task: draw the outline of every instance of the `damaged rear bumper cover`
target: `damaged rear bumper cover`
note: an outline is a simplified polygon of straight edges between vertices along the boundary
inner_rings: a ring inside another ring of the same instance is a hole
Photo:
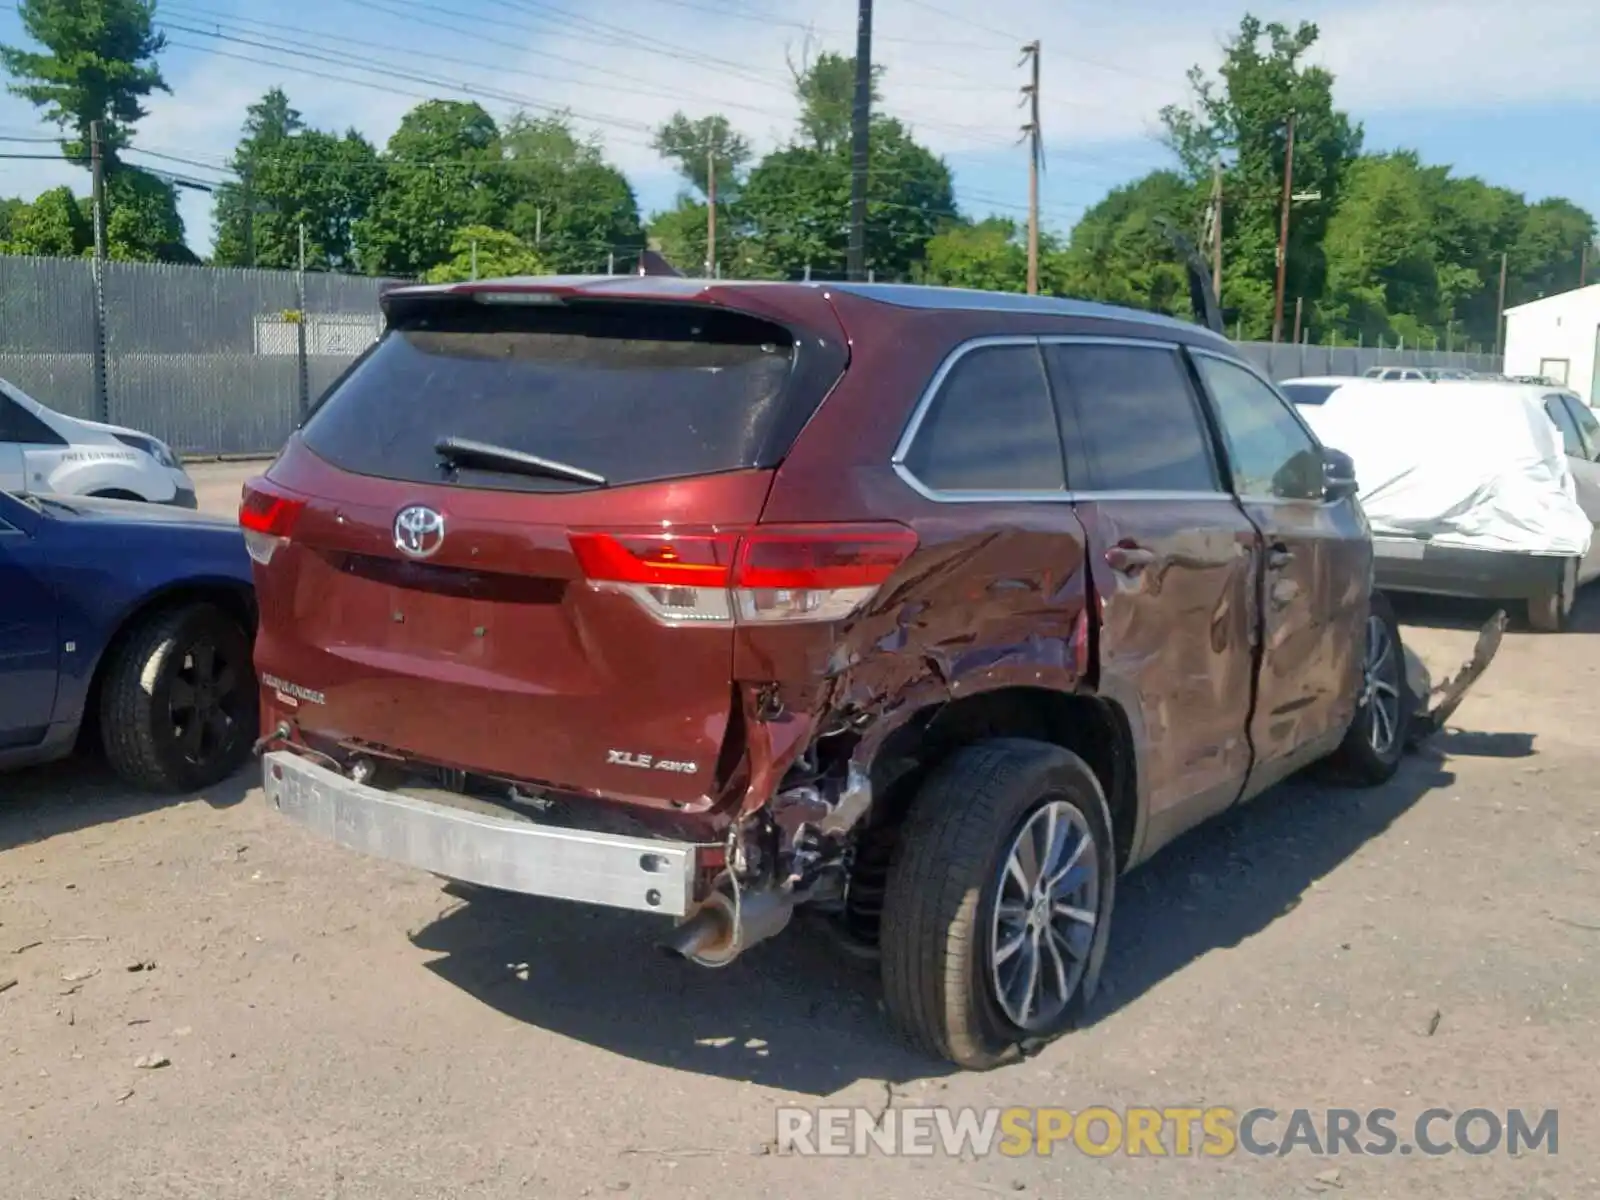
[[[499,890],[680,917],[694,910],[698,846],[690,843],[558,828],[510,813],[500,816],[437,803],[361,784],[292,752],[278,751],[264,755],[264,789],[269,803],[286,817],[349,850],[415,867],[444,877]]]

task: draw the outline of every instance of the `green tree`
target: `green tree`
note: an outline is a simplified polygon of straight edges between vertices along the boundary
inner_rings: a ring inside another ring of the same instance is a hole
[[[825,51],[812,60],[804,51],[799,61],[790,60],[789,65],[796,95],[801,105],[800,128],[803,136],[812,148],[823,153],[831,153],[849,145],[852,125],[856,67],[856,58]],[[882,99],[878,86],[884,68],[875,65],[872,70],[871,97],[874,107]]]
[[[1327,268],[1326,296],[1319,306],[1319,317],[1348,340],[1361,339],[1369,343],[1402,336],[1415,343],[1444,320],[1437,247],[1431,232],[1432,206],[1426,175],[1415,154],[1366,155],[1350,165],[1338,207],[1329,222],[1325,245]]]
[[[1191,316],[1187,273],[1163,226],[1166,222],[1182,230],[1197,201],[1196,185],[1173,171],[1157,171],[1115,190],[1087,212],[1074,228],[1065,251],[1057,256],[1041,252],[1041,287],[1046,290],[1175,315]]]
[[[665,158],[673,162],[684,179],[703,196],[708,192],[710,164],[715,162],[717,187],[720,199],[730,199],[737,193],[742,172],[752,158],[750,143],[732,127],[726,117],[718,114],[691,120],[681,112],[677,112],[655,131],[652,147]]]
[[[8,253],[56,257],[77,257],[92,245],[92,229],[79,202],[69,187],[63,186],[42,193],[32,204],[21,207],[13,216],[10,229],[5,239]]]
[[[106,241],[108,258],[125,261],[156,261],[196,263],[197,259],[184,243],[184,229],[173,186],[161,178],[136,168],[123,166],[107,180],[107,204]]]
[[[307,128],[283,92],[275,87],[249,110],[242,139],[233,155],[233,170],[239,179],[218,189],[214,259],[218,264],[290,269],[298,264],[300,226],[305,227],[307,265],[318,270],[352,271],[357,269],[355,228],[371,209],[382,175],[373,146],[353,129],[341,136]]]
[[[1572,289],[1578,285],[1584,247],[1593,244],[1596,231],[1595,220],[1588,212],[1564,198],[1547,198],[1527,208],[1516,238],[1509,248],[1509,268],[1515,280],[1515,285],[1508,285],[1508,303],[1518,303]]]
[[[1317,197],[1294,207],[1286,272],[1286,311],[1297,297],[1317,300],[1326,275],[1321,248],[1329,219],[1337,207],[1344,171],[1361,149],[1362,128],[1333,105],[1331,73],[1302,62],[1318,39],[1317,25],[1304,21],[1293,29],[1246,15],[1226,46],[1218,80],[1209,79],[1198,66],[1189,71],[1190,106],[1169,106],[1161,112],[1168,140],[1188,180],[1199,188],[1209,183],[1215,163],[1225,164],[1224,243],[1224,304],[1238,311],[1248,337],[1270,333],[1276,272],[1280,205],[1290,114],[1295,118],[1294,191]],[[1186,227],[1198,226],[1204,192],[1196,190],[1197,207]]]
[[[951,223],[927,242],[921,280],[929,284],[1020,293],[1026,286],[1027,254],[1020,230],[1015,222],[1001,218],[991,218],[975,223]]]
[[[353,223],[362,267],[375,273],[418,275],[449,259],[456,231],[471,224],[504,227],[505,189],[500,132],[493,118],[477,103],[429,99],[409,111],[386,146],[382,180],[367,215]]]
[[[483,225],[473,225],[457,231],[451,241],[451,258],[431,268],[426,274],[427,281],[439,283],[543,274],[546,269],[537,254],[515,234]]]
[[[501,186],[507,215],[498,225],[530,244],[551,270],[563,273],[603,272],[614,257],[620,270],[645,246],[636,196],[626,177],[606,160],[599,140],[579,138],[566,114],[538,118],[519,113],[508,120],[502,140],[506,162]]]
[[[155,60],[165,45],[165,37],[154,29],[155,0],[19,0],[17,7],[23,29],[44,51],[12,46],[0,46],[0,63],[15,80],[9,90],[43,110],[45,116],[71,135],[64,145],[70,158],[88,154],[91,122],[101,121],[103,141],[110,159],[127,144],[133,126],[147,113],[142,101],[156,90],[169,91]]]
[[[826,53],[804,69],[795,68],[797,97],[801,106],[798,141],[766,156],[749,174],[733,212],[734,224],[751,243],[751,254],[774,274],[795,278],[808,267],[825,279],[845,272],[851,178],[848,107],[841,109],[843,80],[853,80],[854,60]],[[918,143],[897,119],[879,116],[871,122],[868,186],[867,266],[883,279],[907,278],[920,266],[927,243],[944,225],[958,218],[950,172],[943,160]]]
[[[809,265],[820,277],[836,277],[846,270],[851,170],[848,144],[827,152],[798,144],[770,154],[750,173],[736,211],[763,258],[788,277],[796,277]],[[926,244],[945,223],[957,217],[950,172],[944,161],[913,140],[902,124],[893,118],[878,118],[872,123],[867,224],[867,266],[881,279],[907,278],[922,258]]]

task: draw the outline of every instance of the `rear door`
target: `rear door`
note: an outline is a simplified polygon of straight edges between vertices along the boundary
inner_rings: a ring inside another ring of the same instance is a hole
[[[842,369],[842,353],[762,320],[699,305],[588,302],[542,306],[524,293],[497,302],[442,300],[407,317],[329,395],[268,474],[265,493],[246,501],[262,611],[256,658],[274,704],[314,738],[374,746],[425,764],[687,807],[707,804],[731,721],[733,638],[730,577],[737,540],[760,516],[776,460]]]
[[[50,725],[57,687],[57,647],[55,602],[39,549],[29,530],[39,524],[37,516],[24,512],[23,505],[10,496],[0,495],[0,750],[39,743]]]
[[[1331,750],[1342,737],[1352,716],[1360,678],[1372,573],[1371,541],[1355,499],[1325,502],[1323,449],[1290,405],[1261,376],[1238,360],[1203,351],[1190,351],[1226,448],[1233,489],[1265,541],[1265,568],[1262,578],[1262,655],[1251,734],[1256,756],[1250,789],[1252,795]]]
[[[1223,486],[1210,436],[1180,350],[1169,343],[1065,337],[1045,340],[1046,362],[1061,410],[1071,486],[1087,538],[1091,574],[1101,607],[1099,651],[1100,688],[1136,720],[1147,811],[1146,852],[1237,799],[1252,764],[1248,733],[1252,683],[1258,537],[1251,523]]]

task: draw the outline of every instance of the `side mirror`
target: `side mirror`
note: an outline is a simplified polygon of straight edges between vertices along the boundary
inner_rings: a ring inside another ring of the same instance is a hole
[[[1338,450],[1325,449],[1323,467],[1324,495],[1326,501],[1333,502],[1356,496],[1358,488],[1354,463],[1350,456]]]

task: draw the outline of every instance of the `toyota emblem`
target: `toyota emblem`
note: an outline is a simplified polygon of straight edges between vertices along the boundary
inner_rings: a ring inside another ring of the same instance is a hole
[[[445,533],[445,521],[442,514],[425,506],[415,505],[402,509],[396,516],[393,527],[393,538],[395,547],[408,556],[421,559],[430,557],[437,552],[442,545]]]

